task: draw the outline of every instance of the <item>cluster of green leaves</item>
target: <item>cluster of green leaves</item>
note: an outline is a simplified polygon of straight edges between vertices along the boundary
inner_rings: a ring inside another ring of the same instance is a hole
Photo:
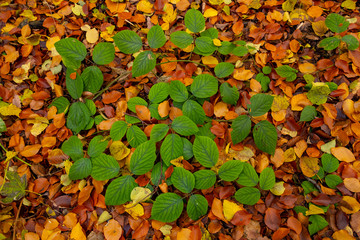
[[[328,37],[320,41],[319,46],[325,49],[326,50],[333,50],[340,46],[341,41],[345,42],[348,50],[354,50],[358,48],[359,46],[359,42],[355,36],[349,34],[342,37],[340,35],[336,35],[331,37]],[[344,17],[338,14],[334,13],[330,13],[326,18],[325,21],[325,25],[333,32],[339,34],[345,32],[348,28],[350,24]]]
[[[66,69],[66,88],[70,96],[74,99],[80,99],[84,91],[95,93],[99,91],[103,83],[103,75],[101,70],[96,66],[88,66],[80,74],[79,69],[83,60],[87,57],[87,51],[85,45],[75,38],[65,38],[55,43],[55,48],[61,56]],[[55,98],[50,106],[56,106],[59,113],[69,111],[67,121],[67,127],[76,133],[80,132],[82,130],[89,130],[94,124],[96,118],[91,118],[96,112],[96,108],[94,102],[88,99],[71,104],[67,98],[63,97]],[[115,57],[115,49],[113,43],[101,42],[94,47],[92,54],[92,59],[95,64],[102,65],[106,65],[113,61]],[[99,115],[96,120],[101,121],[102,117]]]

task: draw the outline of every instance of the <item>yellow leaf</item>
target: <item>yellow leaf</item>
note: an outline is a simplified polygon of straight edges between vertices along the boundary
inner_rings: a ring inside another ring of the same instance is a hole
[[[356,1],[348,0],[344,0],[346,1],[342,2],[341,7],[353,10],[356,8]]]
[[[239,160],[243,162],[250,160],[254,155],[254,153],[250,148],[246,147],[244,147],[244,149],[240,151],[236,151],[232,149],[229,150],[229,155],[233,158],[237,160]]]
[[[91,43],[96,43],[98,41],[99,37],[99,32],[94,28],[90,29],[90,30],[86,32],[86,39],[89,43],[93,44]]]
[[[218,13],[215,9],[211,8],[209,8],[204,12],[203,16],[204,14],[204,17],[209,18],[209,17],[213,17],[218,15]]]
[[[121,141],[114,141],[110,146],[109,150],[110,150],[111,155],[117,160],[121,160],[128,156],[130,152],[130,148],[129,150]]]
[[[216,58],[212,56],[206,56],[202,57],[202,60],[203,64],[207,65],[211,67],[215,67],[219,62],[218,62],[217,58]]]
[[[177,158],[170,161],[170,163],[174,165],[176,167],[182,167],[182,168],[184,167],[182,163],[183,159],[184,160],[183,156],[181,156]]]
[[[19,15],[22,16],[30,20],[31,21],[36,21],[37,19],[38,18],[34,16],[32,11],[30,10],[25,10]]]
[[[313,204],[311,204],[309,205],[309,209],[310,210],[306,211],[306,216],[313,215],[324,214],[324,210],[321,208]]]
[[[221,46],[222,44],[220,40],[218,39],[213,39],[213,44],[216,46]]]
[[[358,212],[360,209],[360,204],[355,198],[348,196],[343,196],[342,202],[340,202],[340,209],[347,214],[352,214]]]
[[[291,162],[296,160],[296,156],[295,153],[294,148],[291,148],[287,149],[284,153],[284,161],[287,162]]]
[[[241,68],[235,69],[234,74],[233,72],[233,77],[238,80],[243,80],[241,81],[249,80],[254,74],[251,70],[247,70],[243,67]]]
[[[27,123],[32,124],[34,124],[31,129],[30,131],[32,135],[36,136],[40,135],[43,130],[45,130],[49,123],[48,119],[44,117],[37,117],[34,119],[28,120]]]
[[[151,197],[151,190],[147,188],[141,187],[135,187],[131,192],[130,197],[134,204],[146,201],[147,200]]]
[[[75,4],[72,8],[72,12],[77,16],[86,16],[84,12],[83,13],[83,9],[81,5],[77,4]]]
[[[349,232],[344,229],[336,231],[333,235],[332,234],[333,239],[338,240],[355,240],[356,238],[349,234]],[[354,8],[355,10],[355,7]]]
[[[108,211],[103,211],[105,212],[102,212],[98,219],[98,224],[100,224],[106,221],[107,221],[112,218],[112,217],[111,213],[110,215]]]
[[[166,225],[162,226],[159,230],[163,233],[162,234],[166,236],[166,235],[170,235],[171,233],[172,226],[168,225]]]
[[[65,160],[64,163],[64,167],[66,174],[69,174],[70,169],[72,165],[72,162],[69,160]],[[55,149],[51,152],[55,151],[63,153],[62,152],[62,150],[60,149]]]
[[[271,189],[270,190],[274,195],[281,196],[284,192],[285,191],[284,182],[283,181],[275,183],[274,187]]]
[[[286,11],[290,12],[294,10],[295,5],[297,2],[297,0],[286,0],[286,1],[282,3],[282,8],[285,12]]]
[[[301,21],[308,20],[309,17],[308,16],[305,10],[300,8],[298,8],[294,10],[290,13],[290,19],[293,20],[297,20]]]
[[[177,13],[174,9],[172,4],[167,3],[168,4],[165,4],[164,8],[164,12],[167,14],[163,15],[163,18],[162,19],[167,23],[171,23],[176,20]]]
[[[19,115],[21,111],[21,109],[16,106],[12,104],[6,106],[0,107],[0,114],[4,116],[9,116],[13,115],[19,117]]]
[[[226,220],[231,221],[234,215],[237,211],[243,210],[243,207],[236,204],[236,203],[226,200],[224,200],[223,203],[223,208],[224,216]]]
[[[153,9],[153,4],[152,4],[147,0],[141,0],[141,1],[137,3],[137,10],[141,11],[145,13],[149,13],[149,14],[153,12],[152,7]]]
[[[321,21],[313,22],[312,23],[312,27],[316,35],[321,37],[322,36],[326,33],[328,29],[326,25],[325,26],[325,21],[323,20],[319,20]]]
[[[17,155],[17,152],[11,151],[7,151],[6,154],[6,160],[4,161],[9,161],[10,160]]]
[[[308,74],[312,73],[316,71],[316,67],[315,65],[311,63],[306,62],[304,63],[299,65],[299,69],[301,73]]]
[[[274,98],[273,103],[271,107],[271,109],[273,112],[277,112],[281,110],[285,110],[287,109],[289,105],[289,101],[284,96],[276,95]]]
[[[259,9],[262,5],[261,6],[260,0],[253,0],[249,5],[248,7],[251,8],[255,9]]]
[[[144,209],[142,205],[140,204],[134,203],[130,203],[125,205],[124,204],[125,210],[125,211],[131,215],[136,221],[139,217],[144,215]]]
[[[223,0],[209,0],[210,4],[213,5],[219,5],[225,1]]]
[[[302,157],[300,160],[300,167],[304,175],[308,177],[312,177],[315,176],[320,169],[320,167],[318,164],[318,160],[317,158],[309,157]]]
[[[86,240],[86,235],[85,235],[83,230],[80,224],[81,223],[77,223],[73,229],[72,230],[70,236],[71,239],[78,240]]]

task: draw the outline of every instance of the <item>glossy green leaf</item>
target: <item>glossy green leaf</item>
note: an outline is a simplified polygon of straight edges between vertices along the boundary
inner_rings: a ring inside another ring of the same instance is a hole
[[[49,106],[49,109],[51,106],[55,106],[57,109],[57,114],[65,112],[66,113],[70,105],[70,103],[68,99],[62,96],[61,97],[55,98]]]
[[[200,104],[192,100],[187,100],[183,105],[182,109],[183,115],[187,116],[190,119],[196,124],[203,124],[206,117],[204,110]]]
[[[341,41],[340,38],[339,38],[335,36],[336,37],[332,37],[324,38],[324,39],[320,41],[319,46],[320,47],[325,48],[323,49],[328,51],[336,49],[340,44]]]
[[[156,159],[156,149],[155,142],[151,141],[146,141],[138,146],[135,150],[131,157],[130,162],[130,170],[133,174],[137,175],[141,175],[146,173],[151,170],[154,165],[154,163]]]
[[[213,171],[202,169],[204,170],[199,170],[195,172],[194,171],[195,183],[195,188],[198,189],[207,189],[213,186],[215,186],[214,185],[216,181],[216,175]]]
[[[101,65],[105,65],[110,63],[114,60],[115,56],[115,49],[113,43],[107,42],[100,42],[95,46],[93,50],[93,54],[92,58],[95,63]]]
[[[322,216],[318,215],[311,215],[309,218],[309,222],[311,222],[308,227],[310,235],[312,235],[318,232],[328,226],[328,223]]]
[[[187,47],[193,42],[193,38],[191,35],[184,31],[174,31],[170,36],[170,41],[178,47],[182,49],[183,49]]]
[[[350,23],[347,21],[346,21],[345,17],[335,13],[331,13],[326,17],[325,22],[325,24],[332,32],[339,33],[346,31]]]
[[[314,106],[305,106],[301,113],[300,117],[300,121],[311,121],[315,118],[317,114],[316,109]]]
[[[322,165],[325,172],[330,173],[334,172],[338,169],[339,165],[339,163],[338,159],[333,156],[333,155],[325,153],[325,154],[322,155],[321,158]]]
[[[8,131],[7,130],[6,125],[2,118],[0,118],[0,133]]]
[[[248,53],[248,49],[244,46],[237,46],[239,47],[235,47],[232,52],[232,54],[233,54],[240,57],[244,56]]]
[[[193,189],[195,185],[195,178],[193,174],[189,171],[183,168],[179,167],[175,167],[173,172],[171,176],[171,181],[176,188],[180,191],[184,193],[190,193]]]
[[[160,103],[166,99],[169,96],[170,86],[168,83],[163,82],[159,82],[152,86],[149,92],[148,98],[151,103]]]
[[[91,158],[92,164],[92,170],[91,175],[95,180],[102,181],[110,179],[118,175],[120,168],[119,164],[118,163],[115,158],[109,155],[102,153],[98,156],[93,158]]]
[[[255,205],[260,199],[261,195],[260,191],[256,188],[252,187],[244,187],[240,189],[235,193],[235,196],[234,196],[237,201],[243,204],[250,205]]]
[[[213,167],[218,161],[219,157],[219,152],[216,144],[211,138],[203,136],[197,136],[194,141],[193,148],[193,152],[195,157],[200,163],[202,165],[209,168]]]
[[[171,128],[177,133],[184,136],[189,136],[194,134],[199,130],[195,123],[189,118],[183,115],[174,119],[171,125]]]
[[[218,64],[217,64],[214,69],[215,75],[220,78],[223,78],[228,76],[232,74],[235,68],[233,64],[226,62],[222,62]]]
[[[239,91],[236,86],[232,87],[229,83],[225,82],[220,87],[220,92],[222,99],[222,101],[229,104],[236,105],[238,101],[239,97]]]
[[[184,19],[185,26],[192,32],[197,33],[201,31],[205,28],[205,19],[203,15],[200,11],[193,9],[189,9],[186,13]]]
[[[87,52],[85,45],[78,40],[70,37],[71,38],[66,38],[62,39],[54,44],[57,51],[61,56],[63,60],[64,64],[67,68],[76,69],[77,69],[81,66],[81,61],[85,59]]]
[[[151,27],[147,35],[147,38],[149,46],[154,49],[162,47],[166,42],[166,38],[164,32],[161,27],[162,26],[156,25],[155,25]]]
[[[277,142],[277,132],[275,127],[269,122],[265,120],[258,122],[254,127],[253,131],[253,135],[256,146],[261,150],[272,155],[275,153],[275,150]]]
[[[343,182],[342,178],[337,175],[331,174],[330,174],[326,176],[325,179],[326,184],[331,188],[335,189],[337,185],[338,185]]]
[[[132,97],[134,98],[130,98],[127,104],[128,105],[128,109],[135,113],[136,113],[136,105],[141,105],[146,106],[148,105],[146,101],[143,99],[139,97]]]
[[[187,139],[185,138],[181,138],[183,142],[183,156],[185,160],[188,160],[192,158],[193,156],[193,146],[191,142]]]
[[[356,37],[355,37],[352,35],[346,35],[342,37],[342,41],[344,41],[347,45],[349,50],[354,50],[358,48],[359,46],[359,42]]]
[[[187,213],[189,217],[193,220],[197,220],[198,219],[202,216],[206,214],[208,209],[208,202],[205,197],[199,194],[193,194],[189,199],[187,205]]]
[[[156,64],[156,57],[154,53],[150,51],[143,51],[145,52],[141,52],[135,59],[133,63],[132,72],[132,76],[135,77],[141,76],[146,74],[148,73],[155,68]]]
[[[259,185],[262,190],[269,190],[273,188],[275,184],[275,174],[273,169],[269,167],[267,167],[260,173],[259,184]]]
[[[268,112],[271,108],[274,98],[273,96],[265,94],[254,94],[256,95],[252,96],[250,100],[251,104],[248,105],[248,108],[250,108],[250,110],[249,114],[254,117],[261,116]]]
[[[247,115],[241,115],[235,119],[232,123],[232,127],[233,131],[231,133],[231,137],[233,144],[235,144],[239,143],[245,139],[249,134],[251,130],[251,120],[249,116]]]
[[[74,162],[74,163],[70,168],[69,174],[69,178],[72,180],[78,180],[83,179],[87,177],[91,174],[92,168],[92,164],[90,159],[86,158],[82,158]]]
[[[113,38],[116,45],[119,49],[122,52],[126,54],[130,54],[138,52],[142,47],[142,41],[138,34],[133,31],[129,30],[125,30],[118,32]]]
[[[85,129],[88,124],[89,123],[91,114],[89,110],[83,102],[74,102],[70,107],[66,123],[66,126],[76,134],[80,132],[81,130]]]
[[[156,198],[151,210],[151,215],[152,219],[163,222],[172,222],[178,219],[180,216],[183,210],[184,206],[183,199],[178,195],[174,193],[164,193],[162,194],[161,194]]]
[[[188,92],[185,85],[180,81],[179,80],[175,80],[170,82],[170,97],[175,101],[179,102],[183,102],[187,100],[188,96]]]
[[[66,72],[66,88],[68,92],[73,99],[79,99],[81,96],[83,92],[84,88],[84,83],[81,75],[77,74],[76,75],[76,79],[72,79],[70,76],[70,74],[75,73],[75,70],[70,69],[68,68]]]
[[[253,187],[256,186],[259,180],[258,175],[255,170],[253,166],[252,166],[248,163],[244,163],[243,170],[240,174],[238,179],[237,182],[238,184],[249,187]]]
[[[99,135],[100,136],[96,136],[90,141],[88,149],[88,155],[91,157],[96,157],[100,155],[100,154],[104,152],[108,145],[109,141],[105,140],[103,136]]]
[[[294,69],[289,66],[285,65],[282,65],[282,66],[275,68],[276,73],[280,76],[286,78],[286,81],[290,82],[294,81],[297,77],[297,74],[298,70]]]
[[[165,139],[162,144],[160,148],[160,155],[166,166],[170,166],[170,161],[182,156],[183,152],[183,143],[179,135],[175,134],[169,134]]]
[[[218,48],[214,45],[213,40],[209,37],[198,37],[197,39],[196,37],[195,44],[196,46],[200,51],[206,53],[213,52]]]
[[[130,196],[131,192],[134,188],[138,186],[138,185],[133,177],[129,175],[125,175],[114,180],[109,184],[106,190],[105,197],[105,204],[108,205],[120,205],[125,203],[131,200]]]
[[[218,50],[221,54],[226,55],[230,54],[236,47],[236,45],[232,43],[227,41],[223,41],[221,46],[218,49]]]
[[[218,34],[219,34],[218,30],[214,28],[209,28],[207,29],[199,34],[201,35],[199,36],[204,37],[210,37],[212,39],[216,39],[218,38]]]
[[[138,127],[134,125],[130,126],[132,127],[129,127],[126,133],[126,136],[127,140],[131,147],[137,148],[141,143],[143,143],[147,141],[147,137],[143,131]]]
[[[233,181],[237,179],[241,173],[243,169],[244,165],[244,163],[238,160],[231,160],[226,162],[219,168],[218,174],[220,178],[221,179],[225,181]]]
[[[86,68],[85,68],[81,75],[82,78],[84,83],[84,91],[88,91],[94,93],[95,93],[100,90],[101,87],[103,83],[103,74],[100,69],[96,66],[90,66]]]
[[[117,141],[122,139],[124,136],[127,130],[127,123],[123,121],[116,121],[111,127],[110,132],[110,136],[113,141]]]
[[[156,124],[152,129],[150,135],[150,139],[156,142],[160,141],[165,137],[169,130],[169,126],[165,124]]]
[[[83,145],[81,141],[78,137],[74,136],[71,136],[70,138],[63,142],[61,149],[64,153],[70,157],[74,161],[78,159],[83,158],[84,155],[83,150]]]
[[[194,78],[193,82],[191,86],[191,91],[194,96],[198,98],[205,98],[210,97],[216,94],[218,90],[218,82],[216,78],[208,74],[200,74]]]

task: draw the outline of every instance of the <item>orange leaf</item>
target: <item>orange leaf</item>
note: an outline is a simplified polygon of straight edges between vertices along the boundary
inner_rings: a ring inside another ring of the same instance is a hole
[[[355,161],[355,157],[353,153],[348,149],[344,147],[334,147],[336,148],[331,148],[331,154],[335,156],[339,161],[350,162],[351,162]]]
[[[272,240],[279,240],[283,239],[289,234],[290,230],[291,229],[285,228],[280,228],[276,231],[275,231],[272,237]]]
[[[307,11],[307,13],[310,17],[315,18],[320,17],[322,15],[323,11],[321,7],[317,6],[311,6]]]
[[[40,239],[39,235],[33,232],[28,232],[26,233],[25,234],[25,240],[38,240]]]
[[[316,69],[315,65],[311,63],[306,62],[304,63],[299,65],[299,69],[301,73],[308,74],[312,73],[316,71]]]
[[[145,237],[148,233],[150,225],[148,221],[146,220],[144,220],[134,232],[132,235],[132,236],[133,239],[137,239]]]
[[[250,70],[246,70],[245,67],[241,67],[243,68],[236,69],[234,70],[233,77],[238,80],[242,80],[243,81],[248,80],[255,74]]]
[[[224,117],[229,110],[228,111],[228,107],[226,103],[222,102],[218,102],[214,107],[214,112],[215,116],[219,118]]]
[[[190,229],[186,228],[182,228],[181,231],[178,232],[177,236],[177,240],[187,239],[191,239],[190,236],[192,231]]]
[[[86,240],[86,236],[80,224],[81,223],[77,223],[73,229],[71,231],[70,237],[71,239],[82,240]]]
[[[63,223],[65,226],[71,229],[74,228],[74,227],[77,223],[77,215],[75,213],[69,212],[71,213],[66,214],[64,218],[65,219]]]
[[[31,157],[37,154],[39,151],[41,147],[41,145],[39,144],[33,144],[35,145],[31,145],[25,146],[24,150],[19,153],[24,157]]]
[[[117,91],[113,90],[115,91],[107,92],[109,93],[104,93],[102,96],[102,100],[104,104],[108,104],[116,102],[121,96],[121,93]]]
[[[244,27],[244,25],[242,21],[243,20],[240,20],[236,22],[232,27],[232,29],[235,35],[237,35],[241,34],[242,31]]]
[[[169,61],[175,61],[178,59],[175,57],[166,57],[161,60],[161,63],[165,63],[166,64],[162,64],[160,65],[162,70],[167,73],[172,71],[176,69],[177,63],[178,62],[171,62]],[[169,62],[171,63],[166,63],[164,62]]]
[[[178,108],[174,107],[171,107],[170,110],[169,116],[171,120],[174,120],[176,117],[181,116],[183,115],[182,110]]]
[[[343,196],[342,202],[340,202],[340,209],[347,214],[352,214],[358,212],[360,209],[360,204],[355,198],[348,196]]]
[[[291,99],[291,110],[294,111],[302,111],[305,106],[312,105],[312,104],[305,94],[300,94],[293,96]]]
[[[89,185],[85,187],[80,191],[78,198],[78,205],[81,205],[88,200],[92,191],[94,187]]]
[[[158,111],[161,118],[162,116],[162,118],[167,116],[169,115],[170,107],[169,102],[166,100],[159,104],[158,109]]]
[[[146,106],[140,105],[136,105],[136,110],[137,116],[138,116],[140,120],[146,121],[150,121],[151,117],[151,115],[150,111]]]
[[[318,160],[317,158],[307,157],[303,157],[301,158],[300,159],[300,167],[304,175],[308,177],[312,177],[315,176],[320,169],[320,167],[318,164]]]
[[[41,142],[41,146],[44,147],[53,147],[56,143],[56,137],[44,137],[42,141]]]
[[[349,232],[344,229],[340,230],[339,230],[335,232],[332,236],[335,240],[355,240],[356,238],[349,234]]]
[[[226,222],[228,222],[225,219],[223,212],[223,205],[221,201],[222,200],[220,200],[216,198],[214,198],[212,205],[211,210],[214,215],[215,216],[221,220],[222,220]]]
[[[292,216],[288,218],[287,222],[287,226],[298,234],[300,234],[302,230],[302,226],[301,222],[297,219],[294,217]]]
[[[356,178],[345,178],[344,180],[344,184],[347,189],[353,192],[360,192],[360,181]]]
[[[104,226],[104,234],[106,239],[109,240],[119,240],[123,233],[123,230],[121,226],[116,220],[112,219]]]

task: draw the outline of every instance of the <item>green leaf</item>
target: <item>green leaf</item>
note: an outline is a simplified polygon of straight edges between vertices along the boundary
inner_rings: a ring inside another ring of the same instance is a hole
[[[297,214],[299,213],[303,213],[304,216],[306,216],[306,211],[308,211],[308,209],[306,207],[302,206],[296,206],[295,205],[294,210]]]
[[[305,106],[301,113],[300,117],[300,121],[311,121],[315,118],[317,114],[316,109],[314,106]]]
[[[226,162],[219,168],[218,174],[220,178],[221,179],[225,181],[233,181],[237,179],[242,171],[244,166],[244,163],[238,160],[231,160]]]
[[[263,120],[256,124],[253,130],[253,135],[256,146],[262,151],[263,151],[272,155],[275,153],[275,150],[277,142],[277,132],[275,127],[269,122],[265,120]]]
[[[15,201],[19,200],[25,196],[26,192],[27,183],[26,174],[25,174],[21,177],[19,176],[17,172],[11,171],[7,171],[6,178],[7,176],[8,181],[4,183],[3,184],[0,193],[0,194],[6,198],[2,198],[1,201],[6,204]]]
[[[248,49],[244,46],[237,46],[239,47],[235,47],[232,52],[232,54],[233,54],[240,57],[244,56],[248,53]]]
[[[61,97],[55,98],[49,106],[49,109],[51,106],[55,106],[57,109],[57,114],[65,112],[66,114],[68,107],[69,109],[70,104],[69,100],[66,98],[62,96]]]
[[[273,169],[269,167],[267,167],[260,173],[259,184],[260,188],[263,190],[269,190],[273,188],[275,184],[275,174]]]
[[[167,166],[163,166],[161,162],[159,162],[155,164],[151,172],[151,183],[152,181],[153,185],[157,186],[162,183],[160,181],[160,180],[165,178],[165,172],[167,168],[165,167]]]
[[[89,110],[92,117],[96,112],[96,106],[94,102],[92,101],[94,100],[86,99],[85,100],[85,104]]]
[[[138,186],[138,185],[133,177],[129,175],[125,175],[114,180],[109,184],[106,190],[105,197],[105,204],[108,205],[120,205],[125,203],[131,200],[130,196],[131,192],[134,188]]]
[[[60,54],[63,60],[64,64],[67,68],[77,69],[81,66],[81,61],[85,59],[87,52],[86,48],[83,43],[82,43],[78,40],[74,38],[64,38],[66,39],[62,39],[54,44],[57,52]]]
[[[199,124],[203,124],[206,117],[205,113],[201,105],[198,103],[192,100],[187,100],[183,105],[182,109],[183,115],[184,115],[191,119],[194,123]]]
[[[0,118],[0,133],[8,131],[7,130],[6,125],[2,118]]]
[[[78,133],[85,128],[88,124],[89,123],[91,114],[89,110],[85,104],[81,102],[74,102],[70,107],[67,120],[66,122],[66,126],[76,134]]]
[[[94,47],[93,54],[92,58],[95,63],[101,65],[105,65],[110,63],[114,60],[115,56],[115,49],[113,44],[109,42],[100,42]]]
[[[192,158],[193,156],[193,146],[191,142],[187,139],[185,138],[181,138],[183,142],[183,156],[185,160],[188,160]]]
[[[83,145],[81,141],[78,137],[74,136],[71,136],[68,140],[64,141],[62,145],[61,150],[73,160],[75,160],[74,161],[78,159],[83,158],[84,155],[83,150]]]
[[[130,126],[132,127],[129,127],[126,133],[126,136],[127,140],[131,147],[137,148],[141,143],[143,143],[147,141],[147,137],[143,131],[138,127],[134,125]]]
[[[226,41],[225,41],[221,43],[223,44],[218,48],[218,50],[221,54],[226,55],[230,54],[236,47],[236,45],[230,42]]]
[[[104,152],[108,145],[109,141],[105,140],[103,136],[99,135],[97,136],[96,136],[90,141],[88,149],[88,155],[91,157],[96,157],[100,155],[100,154]]]
[[[207,98],[212,96],[217,93],[218,89],[218,82],[216,78],[208,74],[200,74],[194,78],[193,82],[190,89],[193,95],[198,98]]]
[[[150,139],[156,142],[160,141],[165,137],[169,130],[169,126],[166,124],[156,124],[152,129],[150,135]]]
[[[212,39],[217,39],[218,37],[218,30],[214,28],[209,28],[207,29],[199,34],[201,35],[199,36],[204,37],[210,37]]]
[[[213,140],[215,139],[215,136],[211,131],[212,124],[210,123],[211,122],[207,123],[201,127],[200,127],[198,132],[194,135],[197,136],[204,136],[208,137]]]
[[[213,171],[204,169],[202,170],[197,171],[194,173],[195,181],[195,188],[198,189],[207,189],[213,186],[215,186],[214,185],[216,181],[216,175]]]
[[[175,167],[173,172],[171,176],[171,181],[176,188],[180,191],[184,193],[190,193],[193,189],[195,185],[195,178],[193,174],[189,171],[183,168],[179,167]]]
[[[158,196],[155,201],[151,210],[151,215],[152,219],[163,222],[172,222],[178,219],[180,216],[183,210],[184,204],[182,198],[178,195],[174,193],[163,193]]]
[[[70,95],[73,99],[79,99],[81,96],[83,92],[84,87],[84,83],[82,78],[83,77],[78,74],[76,74],[76,79],[72,79],[70,78],[70,74],[75,72],[76,71],[68,68],[66,72],[66,88]]]
[[[189,217],[193,220],[197,220],[202,216],[206,214],[208,210],[208,202],[205,197],[199,194],[194,194],[189,198],[187,206],[187,213]]]
[[[315,191],[317,191],[317,189],[312,183],[308,181],[305,181],[301,183],[301,187],[302,187],[304,191],[304,195],[306,196],[306,195]]]
[[[149,110],[151,114],[151,117],[156,119],[159,120],[163,120],[169,117],[167,116],[163,118],[159,115],[158,108],[159,104],[152,103],[154,104],[150,104],[148,107]]]
[[[93,158],[91,158],[92,164],[92,168],[91,175],[95,180],[102,181],[110,179],[117,176],[118,172],[119,174],[120,167],[118,163],[115,158],[109,155],[102,153],[98,156]]]
[[[334,172],[338,169],[339,165],[339,163],[338,159],[333,156],[333,155],[325,153],[325,154],[322,155],[321,158],[322,165],[325,172],[330,173]]]
[[[185,26],[192,32],[197,33],[205,29],[205,19],[201,12],[197,10],[193,9],[189,9],[186,13],[184,19]]]
[[[341,41],[340,38],[336,37],[330,37],[326,38],[320,41],[319,46],[320,47],[324,48],[324,50],[328,50],[327,51],[336,49],[340,44]]]
[[[249,187],[252,187],[256,186],[259,180],[258,175],[255,170],[253,166],[252,166],[248,163],[245,162],[243,168],[243,170],[239,176],[239,178],[237,181],[238,184]]]
[[[217,64],[215,68],[214,69],[215,75],[220,78],[223,78],[228,76],[232,74],[235,68],[233,64],[226,62],[222,62],[218,64]]]
[[[171,126],[172,128],[175,132],[184,136],[189,136],[194,134],[199,130],[195,123],[190,119],[187,117],[183,115],[174,119]]]
[[[296,72],[297,74],[298,70],[294,69],[289,66],[285,65],[283,65],[281,66],[276,68],[275,70],[278,75],[282,77],[286,78],[286,81],[290,82],[294,81],[297,77]]]
[[[271,82],[269,77],[264,75],[263,73],[258,73],[260,74],[257,74],[255,79],[259,82],[260,82],[262,89],[264,92],[268,91],[268,87],[270,82]]]
[[[155,68],[156,64],[156,57],[154,53],[150,51],[143,51],[145,52],[141,52],[135,59],[133,63],[132,74],[133,77],[136,77],[144,75],[148,73]]]
[[[100,69],[96,66],[90,66],[86,68],[85,68],[81,75],[82,78],[84,83],[84,91],[88,91],[94,93],[95,93],[100,90],[101,87],[103,83],[103,74]]]
[[[352,35],[344,35],[346,36],[342,37],[342,41],[343,41],[347,44],[348,48],[348,50],[354,50],[358,48],[359,46],[359,41]]]
[[[74,162],[74,163],[70,168],[69,174],[69,178],[72,180],[78,180],[83,179],[87,177],[91,174],[92,168],[92,164],[90,159],[88,158],[82,158]]]
[[[146,106],[148,105],[146,101],[143,99],[139,97],[132,97],[134,98],[130,98],[127,104],[128,105],[128,109],[135,113],[136,113],[136,105],[141,105]]]
[[[154,165],[154,163],[156,159],[156,149],[155,142],[151,141],[146,141],[138,146],[135,150],[131,157],[130,164],[130,170],[133,174],[137,175],[141,175],[146,173],[151,170]]]
[[[155,103],[160,103],[166,99],[169,96],[170,86],[168,83],[163,82],[159,82],[152,86],[149,92],[148,99],[149,97],[150,102]]]
[[[311,222],[308,227],[310,235],[312,235],[318,232],[328,226],[328,222],[321,216],[317,215],[311,215],[309,218],[309,222]]]
[[[219,157],[219,152],[216,144],[211,138],[203,136],[197,136],[195,139],[193,146],[193,152],[195,157],[200,163],[202,165],[209,168],[213,167],[218,161]]]
[[[214,52],[217,48],[214,44],[212,39],[209,37],[198,37],[197,39],[196,37],[195,43],[196,47],[202,52],[207,53]]]
[[[220,92],[222,99],[223,102],[237,106],[236,105],[239,98],[239,92],[236,86],[232,87],[229,83],[225,82],[220,87]]]
[[[187,100],[188,96],[188,92],[185,85],[180,81],[179,80],[175,80],[170,82],[170,97],[175,101],[179,102],[183,102]]]
[[[162,47],[166,42],[166,38],[164,32],[161,27],[162,26],[156,25],[155,25],[151,27],[147,35],[147,38],[149,46],[154,49]]]
[[[118,32],[113,38],[116,45],[119,49],[122,52],[126,54],[132,54],[138,52],[142,47],[142,41],[140,37],[133,31],[129,30],[125,30]]]
[[[261,116],[268,112],[271,108],[274,98],[273,96],[265,94],[254,94],[256,95],[252,96],[250,100],[251,104],[248,105],[248,108],[250,108],[250,110],[249,114],[254,117]]]
[[[232,124],[232,127],[233,131],[231,133],[231,137],[233,144],[237,144],[244,140],[249,134],[251,130],[251,120],[249,116],[247,115],[241,115],[235,119]]]
[[[265,74],[270,74],[272,70],[273,69],[269,66],[265,66],[262,68],[262,72]]]
[[[193,38],[191,35],[184,31],[175,31],[169,36],[171,37],[170,41],[178,47],[182,49],[186,48],[187,47],[193,42]]]
[[[320,105],[326,103],[327,101],[328,96],[331,92],[329,86],[324,83],[320,82],[315,82],[317,83],[313,83],[312,87],[308,93],[307,94],[307,98],[314,104]]]
[[[127,123],[123,121],[117,121],[111,126],[110,133],[110,137],[111,137],[113,141],[121,140],[124,136],[127,130]]]
[[[331,188],[335,189],[337,185],[338,185],[343,182],[342,178],[337,175],[331,174],[330,174],[326,176],[325,179],[326,184]]]
[[[345,17],[335,13],[331,13],[326,17],[325,22],[325,24],[332,32],[339,33],[346,31],[350,23],[347,21],[346,21]]]
[[[244,187],[240,189],[235,193],[235,196],[234,196],[237,201],[243,204],[250,205],[255,205],[259,200],[261,196],[261,195],[260,191],[256,188],[252,187]]]
[[[183,152],[183,143],[179,135],[175,134],[169,134],[165,139],[162,144],[160,148],[160,155],[166,166],[170,166],[170,161],[182,156]]]

